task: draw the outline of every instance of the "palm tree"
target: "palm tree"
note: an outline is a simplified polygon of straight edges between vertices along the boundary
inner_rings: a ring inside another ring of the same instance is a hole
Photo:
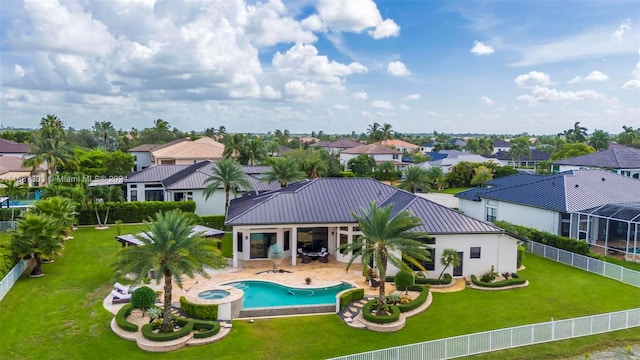
[[[65,143],[61,140],[52,139],[48,139],[41,137],[37,137],[29,153],[33,157],[24,158],[23,165],[27,167],[31,167],[33,171],[39,166],[46,163],[48,166],[46,172],[48,178],[51,176],[56,174],[58,166],[72,166],[75,164],[75,160],[73,156],[73,152],[70,145]]]
[[[164,289],[163,321],[159,331],[163,333],[172,331],[171,319],[172,287],[172,279],[182,289],[182,275],[192,278],[197,274],[209,278],[205,268],[223,268],[227,261],[221,254],[214,242],[204,238],[198,233],[193,233],[194,224],[192,218],[182,211],[176,210],[165,212],[158,212],[152,220],[146,224],[146,228],[142,235],[136,236],[144,245],[124,247],[116,254],[116,258],[112,265],[119,274],[133,274],[135,282],[140,282],[152,270],[156,275],[155,279],[159,283],[162,276],[164,276]]]
[[[471,181],[472,186],[473,185],[478,185],[490,180],[493,179],[493,175],[492,170],[483,165],[481,165],[476,168],[474,172],[474,176]]]
[[[158,132],[169,132],[170,130],[170,126],[168,122],[162,119],[156,119],[158,120],[154,120],[153,125],[154,123],[154,130]]]
[[[58,196],[40,200],[34,203],[34,207],[28,211],[39,215],[48,216],[54,221],[60,230],[61,235],[68,236],[72,233],[74,223],[76,222],[76,206],[71,199]]]
[[[0,184],[4,185],[4,192],[9,198],[9,202],[14,199],[25,196],[28,192],[28,186],[21,182],[19,182],[14,179],[3,179],[5,180],[0,180]],[[11,221],[14,222],[14,212],[15,208],[11,205]]]
[[[580,122],[575,122],[573,128],[567,130],[563,133],[569,142],[577,143],[581,143],[586,141],[586,138],[588,129],[585,127],[580,126]]]
[[[120,202],[124,200],[123,190],[117,186],[109,186],[105,187],[101,186],[96,186],[87,188],[87,193],[88,201],[94,209],[99,228],[107,225],[110,209],[109,202]],[[104,221],[101,221],[99,214],[99,203],[105,204],[106,209]]]
[[[310,179],[314,179],[324,175],[328,169],[326,163],[319,157],[314,154],[313,155],[303,160],[302,166],[303,170],[307,173]]]
[[[231,157],[237,157],[245,147],[246,137],[244,134],[227,134],[221,140],[225,147],[223,154],[224,158]]]
[[[375,122],[369,126],[367,130],[367,142],[371,144],[380,141],[381,137],[381,134],[382,130],[380,124],[376,122]]]
[[[244,145],[239,151],[239,161],[243,164],[247,164],[252,166],[263,160],[267,157],[267,153],[266,148],[263,142],[260,138],[255,137],[248,140]]]
[[[430,180],[427,174],[426,170],[421,167],[417,166],[407,166],[402,172],[402,178],[399,183],[398,187],[404,190],[409,191],[412,193],[416,193],[418,190],[422,190],[424,192],[430,192]]]
[[[595,130],[589,140],[589,145],[596,149],[597,151],[604,150],[608,149],[610,140],[610,137],[608,133],[602,130]]]
[[[444,172],[440,166],[430,166],[426,171],[426,175],[428,180],[431,185],[436,187],[440,191],[444,190],[445,186],[445,176]]]
[[[380,129],[380,140],[378,141],[384,141],[389,140],[394,138],[394,132],[392,129],[392,125],[387,123],[384,123]]]
[[[48,139],[58,141],[62,141],[65,137],[65,133],[64,126],[61,120],[54,115],[48,114],[47,116],[41,119],[40,125],[41,127],[39,131],[40,135],[43,139]]]
[[[634,143],[640,136],[640,130],[634,130],[634,128],[630,126],[629,127],[625,126],[623,126],[623,132],[618,135],[616,139],[619,144],[626,145],[630,145]]]
[[[111,122],[105,121],[100,122],[94,122],[93,130],[96,135],[100,140],[104,149],[106,150],[113,149],[117,148],[118,144],[116,139],[117,133]]]
[[[237,194],[238,188],[243,188],[249,190],[252,186],[242,168],[233,158],[226,158],[221,161],[213,168],[211,176],[205,180],[204,184],[207,186],[204,191],[205,199],[208,200],[218,188],[222,187],[225,192],[225,215],[229,205],[230,191],[234,191],[234,195]]]
[[[354,239],[353,243],[340,245],[338,249],[352,254],[346,268],[347,272],[356,259],[361,258],[364,273],[367,269],[369,263],[373,262],[380,276],[380,283],[377,314],[382,315],[386,313],[385,302],[385,279],[387,267],[389,262],[398,269],[412,271],[407,263],[411,263],[423,271],[427,270],[420,264],[429,260],[430,253],[420,240],[429,237],[426,233],[411,230],[421,225],[421,220],[405,210],[392,217],[393,204],[380,208],[374,200],[370,205],[368,211],[360,208],[360,215],[352,213],[363,236]]]
[[[43,257],[49,258],[55,255],[61,255],[63,248],[62,236],[56,223],[50,216],[30,213],[26,213],[21,219],[17,220],[17,230],[12,234],[11,243],[12,249],[15,254],[20,257],[24,257],[32,254],[35,264],[30,276],[35,277],[45,276],[41,268]]]
[[[439,279],[441,278],[446,270],[450,265],[455,267],[460,266],[461,260],[456,249],[444,249],[441,257],[440,262],[444,267],[438,278]]]
[[[286,187],[290,183],[303,179],[305,176],[304,172],[300,171],[294,159],[286,158],[275,158],[272,162],[272,167],[264,174],[263,181],[268,182],[279,181],[282,188]]]
[[[522,157],[526,155],[530,160],[531,156],[531,150],[527,143],[521,142],[516,142],[514,141],[511,145],[509,152],[511,156],[514,167],[517,167]]]

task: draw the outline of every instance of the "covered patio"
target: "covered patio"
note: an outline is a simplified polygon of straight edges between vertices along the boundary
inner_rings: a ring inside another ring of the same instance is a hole
[[[615,204],[609,204],[573,213],[578,216],[578,231],[577,238],[588,241],[590,245],[602,250],[606,255],[618,255],[628,261],[640,261],[640,203],[619,203]]]

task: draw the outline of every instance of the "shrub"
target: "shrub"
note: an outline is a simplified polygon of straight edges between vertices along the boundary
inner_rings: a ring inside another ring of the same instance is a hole
[[[171,341],[190,334],[194,327],[194,323],[192,320],[188,320],[179,318],[175,318],[174,321],[182,327],[179,330],[168,333],[154,333],[153,330],[154,323],[150,323],[143,325],[141,329],[142,335],[147,339],[154,341]]]
[[[364,298],[364,289],[362,288],[357,288],[346,291],[340,297],[340,310],[344,310],[349,304],[353,302]]]
[[[546,244],[546,245],[562,249],[574,253],[585,255],[590,254],[589,245],[586,241],[573,239],[566,237],[560,236],[530,228],[509,223],[504,221],[496,221],[495,224],[507,231],[518,236],[523,237],[535,242]]]
[[[201,225],[216,229],[224,230],[227,231],[232,230],[228,227],[224,225],[225,220],[225,216],[223,215],[213,215],[211,216],[200,216],[198,221],[197,223]]]
[[[402,313],[410,311],[415,309],[422,305],[427,300],[429,293],[429,289],[424,286],[419,285],[415,285],[408,288],[411,291],[419,291],[420,293],[418,297],[410,302],[403,304],[396,305]]]
[[[518,278],[520,277],[517,273],[513,272],[515,273],[511,273],[511,277],[514,278]]]
[[[509,279],[511,276],[512,275],[508,272],[504,272],[501,274],[504,279]]]
[[[445,273],[441,279],[429,278],[419,277],[419,276],[414,279],[415,284],[419,284],[426,285],[424,284],[433,285],[447,285],[451,283],[453,279],[449,273]],[[385,277],[385,282],[394,282],[396,277],[391,276]]]
[[[480,280],[483,282],[487,283],[491,282],[496,279],[496,278],[498,275],[497,271],[496,273],[494,267],[492,264],[490,271],[486,272],[487,273],[482,274]]]
[[[198,319],[211,320],[217,320],[218,310],[218,304],[197,304],[189,302],[184,296],[180,297],[180,302],[181,310],[186,314],[190,316]]]
[[[398,320],[400,315],[400,309],[396,306],[389,306],[388,308],[391,314],[380,316],[371,313],[373,309],[377,308],[378,304],[378,299],[373,299],[365,304],[362,309],[362,314],[364,319],[368,321],[381,324],[393,322]]]
[[[110,209],[109,216],[109,221],[115,221],[120,220],[124,223],[140,223],[146,221],[160,211],[164,212],[175,209],[179,209],[185,212],[192,213],[195,211],[196,205],[193,201],[147,201],[143,202],[128,202],[98,203],[96,205],[101,216],[105,214],[107,205]],[[97,223],[94,207],[90,209],[78,210],[78,222],[82,225],[96,225]]]
[[[115,320],[118,327],[126,331],[131,332],[137,332],[139,327],[135,324],[131,323],[126,320],[131,313],[134,308],[133,304],[129,303],[124,305],[118,312],[116,315]]]
[[[194,338],[204,338],[212,336],[217,334],[220,330],[220,324],[215,321],[202,321],[194,320],[193,322]]]
[[[478,280],[475,275],[471,275],[471,280],[474,285],[482,287],[493,288],[497,288],[524,284],[526,281],[526,279],[520,278],[514,278],[506,280],[495,282],[485,282]]]
[[[154,290],[146,286],[138,288],[132,292],[131,297],[131,303],[134,308],[138,308],[144,310],[148,309],[154,305],[156,301],[156,294]]]
[[[405,291],[411,286],[415,285],[415,277],[413,273],[413,272],[402,270],[404,271],[399,271],[395,276],[394,280],[395,284],[395,286],[398,290]]]
[[[520,245],[517,248],[517,268],[520,268],[522,265],[523,260],[525,251],[526,250],[524,246]]]

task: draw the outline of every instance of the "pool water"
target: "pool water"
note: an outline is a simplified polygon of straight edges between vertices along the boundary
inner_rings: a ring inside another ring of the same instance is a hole
[[[216,300],[223,299],[229,296],[231,294],[227,291],[223,290],[207,290],[198,294],[198,297],[203,299],[212,300]]]
[[[224,284],[226,285],[233,286],[244,291],[244,298],[243,309],[250,309],[272,307],[316,305],[322,305],[335,304],[337,294],[342,291],[354,287],[346,282],[331,287],[313,288],[292,288],[271,282],[249,280]]]

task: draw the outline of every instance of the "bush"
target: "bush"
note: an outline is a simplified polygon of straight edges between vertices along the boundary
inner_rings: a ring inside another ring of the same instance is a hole
[[[340,310],[344,310],[349,304],[355,301],[360,300],[364,298],[364,289],[362,288],[356,288],[347,291],[343,293],[340,297]]]
[[[400,309],[396,306],[390,306],[388,307],[390,314],[382,316],[372,314],[373,309],[377,308],[378,303],[378,299],[373,299],[365,304],[362,309],[362,314],[364,319],[368,321],[381,324],[393,322],[398,320],[400,315]]]
[[[144,310],[148,309],[155,304],[157,298],[154,290],[146,286],[138,288],[132,292],[131,297],[131,303],[134,308],[138,308]]]
[[[491,282],[497,278],[498,274],[499,273],[495,272],[494,266],[492,264],[490,271],[486,272],[487,273],[482,274],[480,280],[483,282],[487,283]]]
[[[399,271],[395,276],[394,280],[395,284],[395,287],[399,290],[404,291],[411,286],[415,285],[415,276],[412,272],[402,270],[404,271]]]
[[[475,275],[471,275],[471,280],[474,285],[482,287],[493,288],[497,288],[524,284],[526,281],[526,279],[520,278],[514,278],[506,280],[495,282],[485,282],[478,280]]]
[[[182,312],[190,316],[198,319],[211,320],[217,320],[218,310],[218,304],[197,304],[189,302],[183,295],[180,299],[180,304]]]
[[[504,221],[496,221],[495,224],[496,225],[511,233],[528,239],[532,241],[544,244],[578,254],[588,256],[590,252],[589,245],[586,241],[573,239],[566,237],[560,236],[530,228],[509,223]]]
[[[525,247],[521,245],[520,244],[517,248],[517,268],[520,268],[522,265],[523,260],[525,251],[526,251]]]
[[[160,342],[165,341],[171,341],[190,334],[194,327],[194,322],[190,320],[178,318],[173,319],[177,324],[181,326],[179,330],[168,333],[154,333],[153,330],[154,324],[150,323],[143,325],[141,329],[142,335],[147,339]]]
[[[415,284],[427,285],[447,285],[451,283],[453,279],[451,275],[449,273],[445,273],[442,279],[426,278],[420,277],[416,277],[414,280]],[[395,277],[391,276],[387,276],[386,278],[385,276],[385,282],[389,282],[390,283],[395,281]]]
[[[200,321],[194,320],[193,322],[194,338],[204,338],[216,335],[220,330],[220,324],[215,321]]]
[[[102,203],[97,204],[98,210],[102,220],[106,211],[107,205],[110,209],[108,222],[114,223],[116,220],[120,220],[124,223],[140,223],[148,220],[160,211],[165,212],[176,208],[189,213],[193,213],[197,207],[194,201],[147,201],[145,202],[116,202],[104,204]],[[97,225],[95,211],[92,207],[91,209],[78,210],[78,222],[82,225]]]
[[[213,215],[209,216],[199,216],[198,224],[212,228],[227,231],[231,231],[230,227],[224,226],[225,219],[225,215]]]
[[[134,308],[133,304],[130,303],[125,305],[120,309],[116,315],[115,320],[118,327],[125,331],[132,332],[137,332],[139,327],[135,324],[131,323],[126,320],[131,313]]]
[[[410,311],[415,309],[424,304],[428,297],[429,293],[429,289],[424,286],[419,285],[415,285],[408,288],[411,291],[419,291],[420,293],[418,297],[410,302],[405,304],[401,304],[397,305],[397,306],[402,313]]]

